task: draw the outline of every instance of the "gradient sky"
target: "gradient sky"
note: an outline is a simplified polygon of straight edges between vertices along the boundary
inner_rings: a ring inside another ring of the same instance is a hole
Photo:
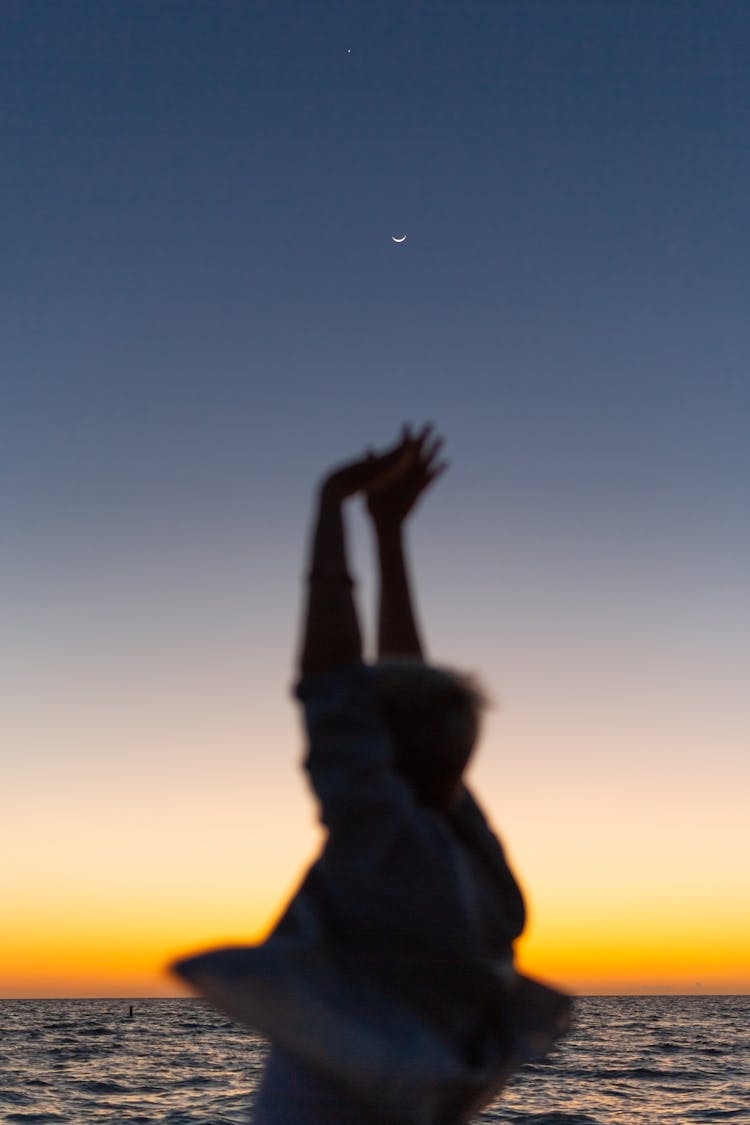
[[[402,420],[433,420],[446,435],[452,466],[418,514],[410,537],[430,655],[478,671],[497,700],[471,779],[511,855],[530,902],[530,923],[518,953],[525,968],[577,991],[747,991],[750,985],[748,678],[750,422],[750,9],[738,3],[305,3],[17,1],[0,11],[2,373],[0,523],[3,538],[0,835],[0,996],[177,994],[162,968],[175,953],[260,935],[277,914],[319,843],[314,809],[298,767],[302,739],[289,695],[311,489],[325,466],[393,436]],[[352,510],[352,545],[363,612],[372,620],[371,552],[363,517]]]

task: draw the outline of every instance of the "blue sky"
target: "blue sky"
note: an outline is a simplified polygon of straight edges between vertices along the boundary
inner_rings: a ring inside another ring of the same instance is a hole
[[[203,503],[233,515],[260,454],[295,433],[293,464],[317,469],[320,459],[390,431],[403,414],[433,414],[454,438],[493,444],[501,467],[524,464],[556,504],[561,486],[636,521],[656,498],[685,490],[703,510],[742,493],[745,395],[748,133],[747,13],[716,5],[488,5],[30,4],[5,14],[4,102],[6,106],[5,309],[10,392],[5,455],[43,506],[76,484],[72,517],[111,507],[105,519],[141,518],[176,490],[200,488]],[[299,449],[299,427],[320,435]],[[389,236],[404,231],[409,241],[395,248]],[[512,489],[523,505],[528,479]]]
[[[0,15],[3,187],[1,523],[5,548],[6,722],[19,773],[12,803],[22,809],[50,769],[73,805],[90,768],[131,770],[133,793],[177,769],[182,731],[229,729],[211,790],[220,802],[222,766],[252,787],[268,765],[253,744],[254,715],[263,713],[271,741],[290,748],[278,766],[280,790],[296,753],[287,700],[308,504],[314,481],[326,465],[392,436],[403,419],[432,419],[446,433],[452,466],[413,529],[422,607],[435,655],[480,668],[503,701],[506,737],[534,746],[536,774],[555,771],[555,747],[543,743],[562,721],[572,765],[600,760],[602,732],[620,724],[634,760],[652,764],[664,806],[683,753],[698,793],[710,760],[717,805],[744,782],[749,470],[748,191],[750,179],[750,13],[737,4],[445,3],[27,3]],[[102,732],[151,714],[156,701],[170,738],[132,733],[138,767],[124,750],[102,753]],[[369,554],[360,524],[353,543],[369,607]],[[93,697],[102,715],[95,734],[80,717]],[[576,740],[576,713],[601,717]],[[533,818],[522,801],[516,832]]]

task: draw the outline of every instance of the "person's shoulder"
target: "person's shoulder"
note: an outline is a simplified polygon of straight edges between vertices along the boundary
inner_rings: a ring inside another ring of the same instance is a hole
[[[464,786],[462,795],[450,814],[451,826],[458,837],[474,852],[479,851],[504,868],[506,862],[501,842],[487,818],[483,810],[469,788]]]
[[[327,671],[305,675],[292,685],[292,695],[303,703],[319,699],[352,694],[372,694],[374,690],[372,667],[361,662],[336,667]]]
[[[381,741],[385,736],[385,727],[378,701],[375,679],[372,667],[361,662],[338,667],[322,673],[303,677],[295,687],[295,694],[303,709],[305,722],[310,733],[324,734],[327,741],[341,742],[342,738],[377,734]]]
[[[458,826],[488,827],[485,815],[472,791],[467,785],[463,783],[460,795],[451,812],[451,820]]]

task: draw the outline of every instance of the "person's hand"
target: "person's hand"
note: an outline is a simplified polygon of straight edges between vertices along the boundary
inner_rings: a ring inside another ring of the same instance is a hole
[[[400,524],[405,520],[422,494],[448,468],[448,462],[438,458],[444,443],[442,438],[433,436],[432,426],[426,425],[414,436],[409,426],[405,426],[402,433],[401,446],[406,455],[394,465],[394,471],[374,477],[370,483],[363,486],[367,495],[367,506],[373,521],[381,526],[387,523]]]
[[[322,481],[322,493],[325,498],[341,501],[357,493],[379,487],[386,487],[392,479],[397,478],[406,471],[417,455],[417,443],[409,437],[405,429],[399,441],[379,454],[370,451],[362,458],[345,464],[333,470]]]

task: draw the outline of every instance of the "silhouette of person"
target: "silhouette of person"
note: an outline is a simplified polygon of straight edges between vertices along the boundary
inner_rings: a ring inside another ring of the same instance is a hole
[[[469,676],[426,663],[412,597],[404,543],[404,525],[423,494],[445,470],[441,441],[427,425],[415,434],[406,426],[394,446],[332,470],[320,484],[312,541],[296,695],[302,703],[308,744],[305,766],[319,803],[327,840],[273,934],[262,946],[216,950],[178,963],[175,970],[222,1009],[269,1036],[272,1046],[255,1103],[254,1125],[407,1125],[457,1125],[493,1098],[522,1060],[543,1055],[568,1025],[568,997],[515,972],[512,946],[524,926],[523,898],[499,843],[462,778],[478,737],[485,695]],[[345,501],[364,495],[374,532],[379,574],[378,660],[366,665],[348,565],[344,519]]]

